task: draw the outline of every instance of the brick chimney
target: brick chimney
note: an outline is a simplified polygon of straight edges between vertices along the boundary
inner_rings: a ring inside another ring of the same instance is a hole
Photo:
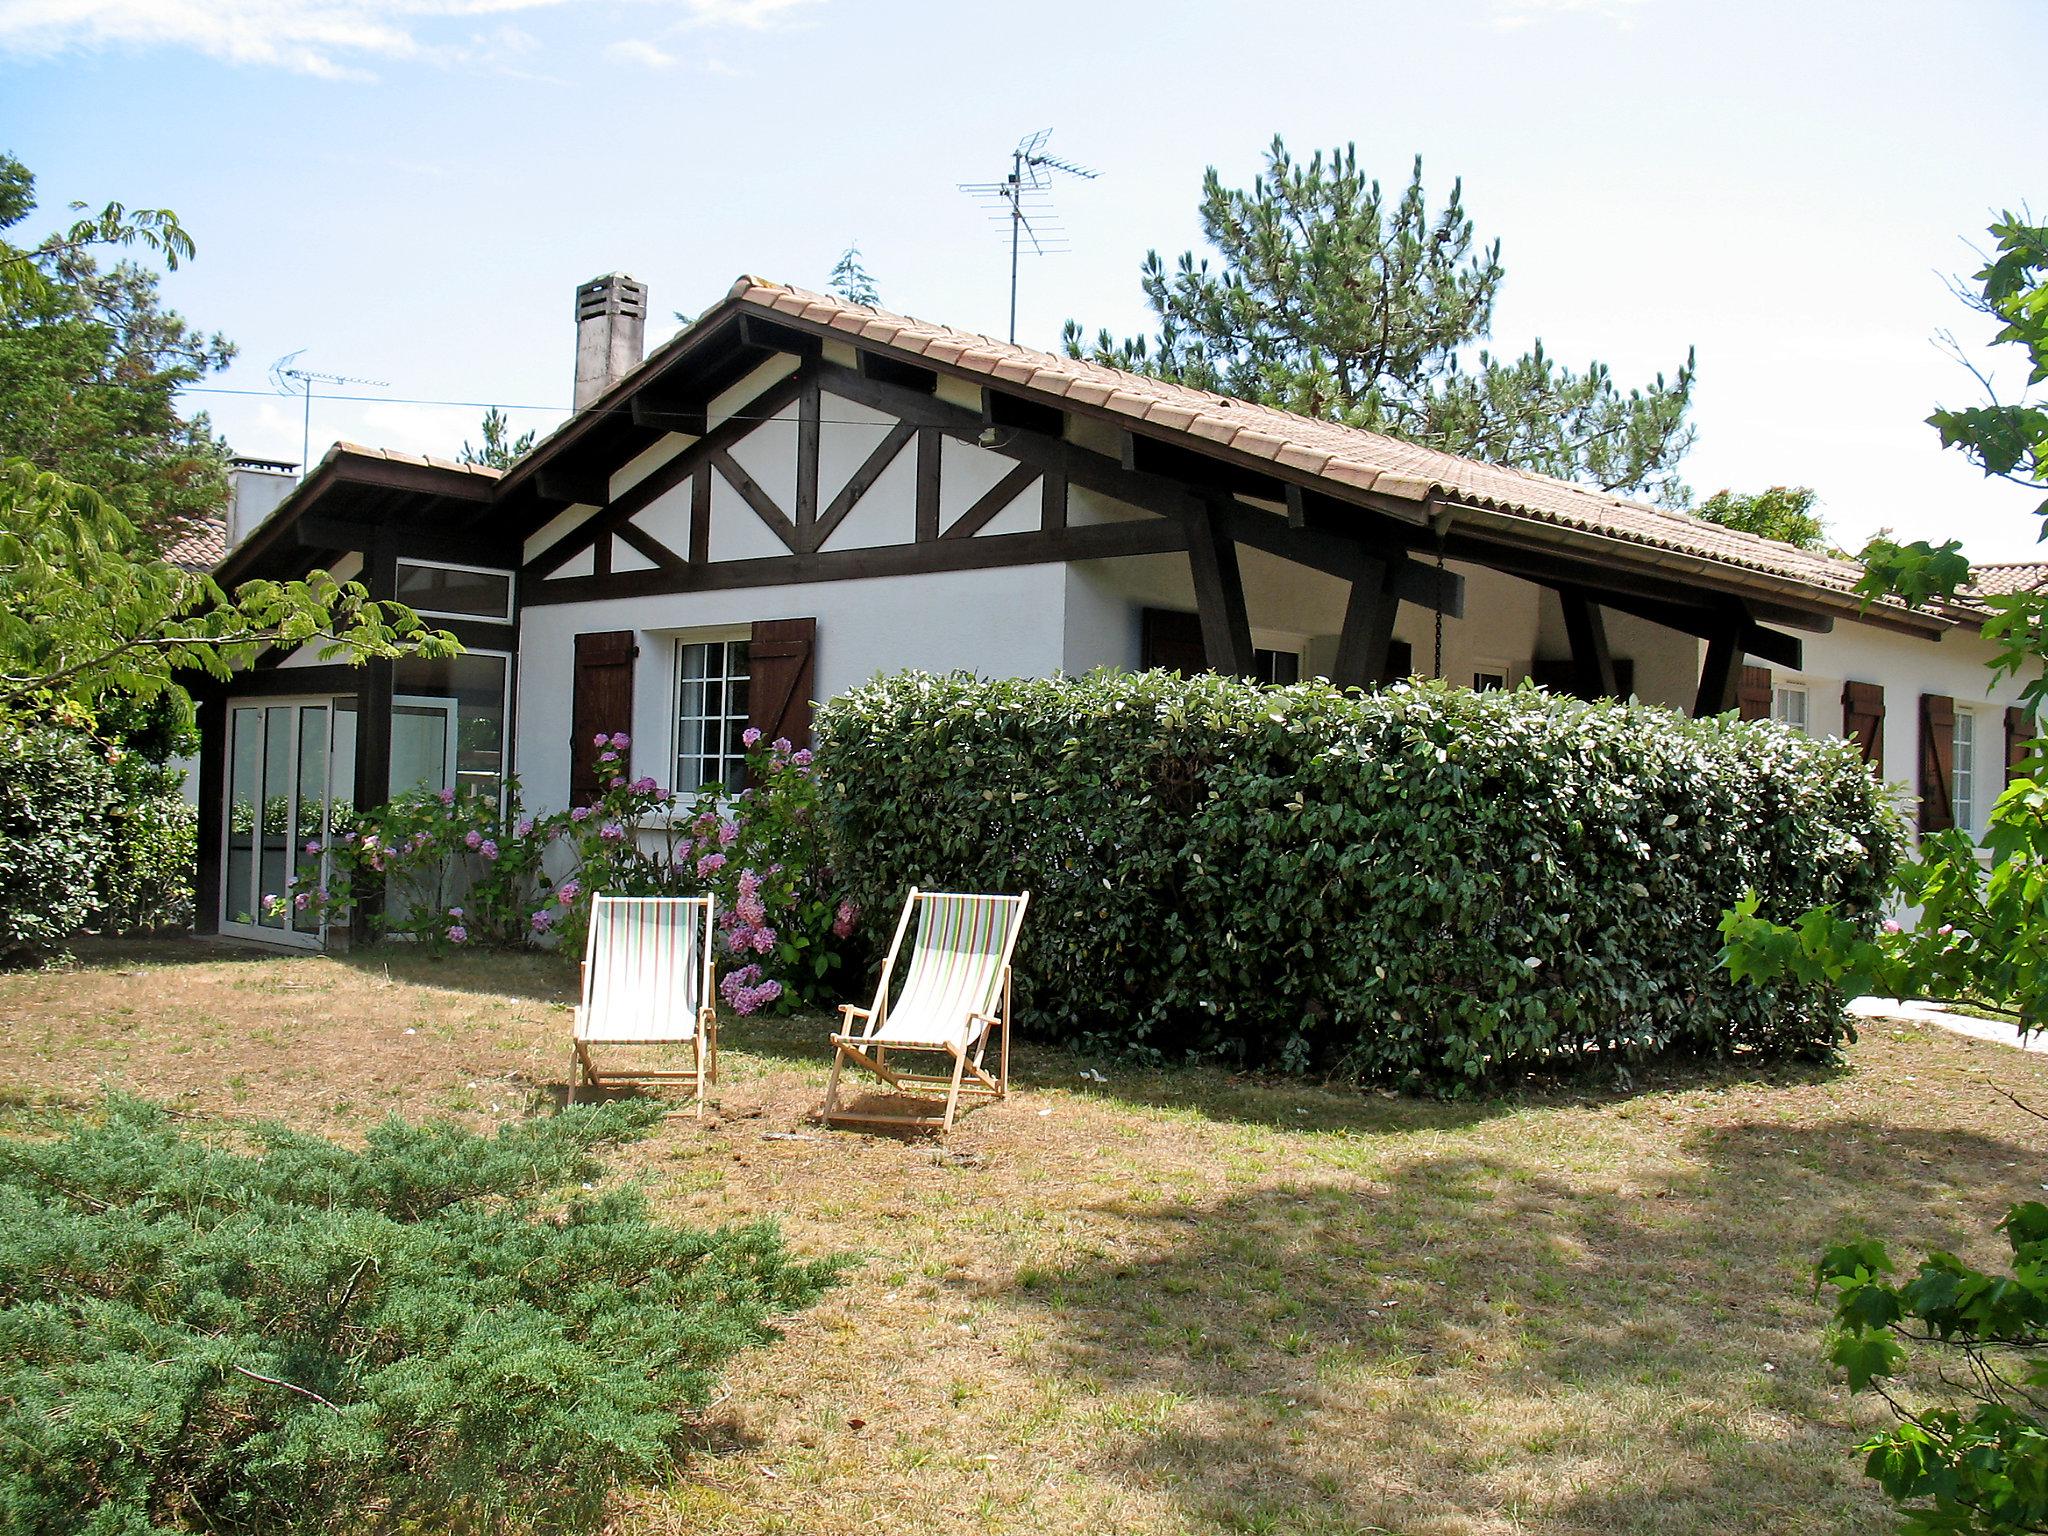
[[[576,289],[577,342],[574,409],[582,410],[643,359],[647,304],[647,287],[628,275],[613,273],[590,280]]]

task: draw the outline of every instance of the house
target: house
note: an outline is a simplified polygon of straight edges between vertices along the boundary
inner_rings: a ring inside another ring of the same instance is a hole
[[[262,898],[315,875],[329,806],[421,787],[493,789],[516,771],[530,805],[559,807],[591,792],[585,744],[597,731],[631,730],[632,770],[683,792],[734,773],[745,727],[801,739],[812,702],[905,666],[1022,675],[1159,665],[1370,686],[1419,671],[1484,688],[1533,679],[1585,697],[1624,695],[1703,714],[1735,709],[1854,738],[1885,775],[1920,797],[1922,825],[1980,825],[2005,771],[2019,685],[1990,686],[1976,608],[1862,604],[1852,564],[1563,482],[750,279],[644,360],[645,287],[612,275],[577,290],[576,413],[508,472],[339,444],[281,497],[276,466],[241,470],[222,582],[326,568],[410,605],[459,636],[467,654],[347,667],[282,652],[200,697],[201,926],[293,944],[320,941],[304,917],[265,914]],[[1995,567],[1991,584],[2039,583],[2044,567]]]

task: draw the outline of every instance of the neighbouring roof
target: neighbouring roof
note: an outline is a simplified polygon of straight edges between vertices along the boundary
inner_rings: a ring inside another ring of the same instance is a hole
[[[227,552],[227,526],[224,518],[214,518],[182,534],[165,549],[164,557],[167,562],[195,572],[210,571],[221,562]]]
[[[2039,590],[2048,585],[2048,562],[1999,562],[1972,566],[1972,591],[1983,596],[1997,596]]]

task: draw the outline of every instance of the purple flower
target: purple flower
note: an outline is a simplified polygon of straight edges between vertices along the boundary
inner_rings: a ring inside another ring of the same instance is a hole
[[[758,745],[762,737],[762,732],[757,728],[750,726],[742,733],[742,742],[746,748],[751,749]]]
[[[551,909],[543,908],[533,913],[530,920],[532,929],[537,933],[545,932],[552,926],[555,920],[555,915]]]
[[[622,751],[630,747],[631,737],[626,732],[616,732],[610,736],[609,741],[612,748]]]
[[[528,817],[520,819],[515,828],[515,835],[522,839],[532,834],[535,824],[532,818]]]
[[[342,841],[346,844],[353,844],[357,841],[358,834],[351,830],[343,834]]]
[[[657,786],[652,791],[652,796],[656,804],[666,804],[670,798],[668,789]]]
[[[476,830],[471,830],[465,834],[464,842],[466,847],[472,850],[478,849],[483,841],[482,834]]]
[[[454,919],[461,919],[466,916],[464,908],[457,906],[447,908],[447,916]]]
[[[480,845],[478,851],[481,857],[488,861],[496,860],[499,856],[499,848],[495,841],[486,838]]]
[[[447,932],[447,937],[452,943],[461,944],[467,941],[468,935],[466,928],[458,924],[449,928]]]
[[[572,905],[580,894],[581,888],[576,881],[572,880],[561,883],[557,890],[557,897],[560,904],[566,907]]]
[[[771,750],[778,755],[787,756],[792,752],[792,743],[785,737],[778,737],[771,744]]]
[[[1887,934],[1898,934],[1901,930],[1901,926],[1896,920],[1886,919],[1881,924],[1882,931]]]
[[[294,897],[293,905],[297,910],[304,911],[308,907],[311,898],[309,893],[301,892]]]
[[[318,856],[322,851],[322,844],[317,840],[310,840],[304,846],[304,853],[309,856]]]
[[[456,795],[452,788],[443,788],[437,794],[437,798],[443,806],[449,806],[453,804]]]
[[[755,928],[752,938],[752,944],[756,954],[767,955],[773,951],[777,938],[776,931],[764,924]]]
[[[619,757],[617,753],[611,750],[607,750],[599,754],[597,761],[600,763],[613,763],[619,761]]]
[[[658,782],[651,776],[644,776],[633,781],[628,787],[635,794],[648,794],[655,790]]]
[[[727,861],[725,854],[711,851],[698,859],[695,866],[698,878],[707,878],[725,865]]]
[[[616,821],[612,821],[604,824],[599,831],[600,840],[608,842],[623,842],[627,836],[626,831],[622,824]]]
[[[807,747],[798,750],[793,754],[791,760],[794,765],[800,768],[809,766],[814,760],[813,750]]]
[[[750,964],[727,973],[721,980],[719,989],[722,997],[735,1012],[745,1015],[754,1013],[760,1008],[777,1000],[782,994],[781,984],[772,979],[762,980],[759,966]]]
[[[593,737],[593,746],[601,749],[606,747],[609,742],[609,738],[606,733],[600,732]]]
[[[628,783],[624,776],[615,774],[607,781],[607,789],[615,790],[623,787]]]
[[[849,899],[842,899],[837,908],[831,931],[835,936],[843,939],[849,936],[852,931],[858,916],[858,907]]]
[[[570,811],[570,820],[579,823],[587,819],[592,813],[589,807],[578,806]]]
[[[736,822],[726,821],[720,824],[717,835],[719,844],[723,846],[730,846],[740,833]]]

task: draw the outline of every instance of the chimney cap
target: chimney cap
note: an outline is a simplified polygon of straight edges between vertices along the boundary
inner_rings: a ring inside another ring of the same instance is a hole
[[[273,473],[288,474],[295,472],[299,467],[298,462],[252,456],[234,455],[227,460],[230,470],[254,470]]]
[[[615,312],[645,317],[648,286],[625,273],[610,273],[588,280],[576,288],[576,313],[579,320],[610,312]]]

